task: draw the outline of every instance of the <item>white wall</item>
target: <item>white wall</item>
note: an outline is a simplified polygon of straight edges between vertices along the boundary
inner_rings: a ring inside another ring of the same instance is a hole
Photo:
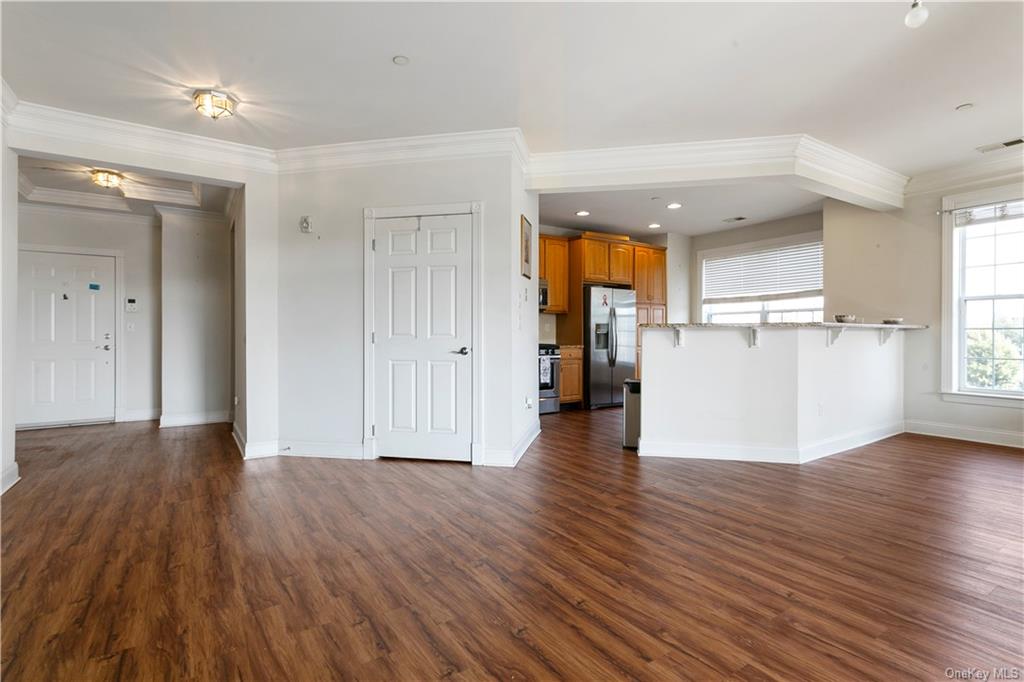
[[[697,257],[699,253],[706,250],[735,246],[768,239],[773,239],[822,230],[822,213],[816,212],[738,228],[694,236],[691,242],[690,279],[690,316],[693,322],[701,321],[701,283],[702,269]]]
[[[18,207],[20,243],[61,247],[119,250],[124,253],[124,291],[119,291],[117,305],[122,306],[125,297],[134,297],[138,300],[139,312],[124,314],[125,325],[132,323],[134,330],[118,329],[118,353],[124,353],[125,380],[123,384],[126,395],[118,396],[118,420],[156,419],[160,414],[160,233],[158,221],[155,217],[94,211],[21,202]]]
[[[691,316],[690,308],[691,288],[691,264],[692,256],[691,251],[693,238],[687,235],[672,233],[667,233],[665,242],[666,250],[667,306],[668,323],[689,323]]]
[[[998,181],[908,197],[902,210],[880,213],[834,200],[826,200],[824,209],[825,294],[826,319],[836,312],[850,312],[872,319],[888,316],[902,316],[909,323],[930,325],[928,330],[908,333],[906,338],[905,415],[908,430],[1024,446],[1024,411],[1018,406],[1003,407],[948,402],[941,394],[941,270],[942,245],[941,202],[943,196],[1010,183],[1011,178]]]
[[[18,466],[15,457],[15,411],[16,397],[15,386],[16,368],[17,323],[18,243],[17,178],[18,170],[17,155],[7,149],[5,138],[0,143],[2,174],[0,178],[0,216],[2,220],[0,227],[0,298],[2,302],[2,327],[0,331],[0,358],[2,362],[2,386],[0,390],[0,418],[2,422],[0,437],[0,492],[5,491],[19,479]],[[4,126],[0,126],[0,136],[4,136],[3,130]]]
[[[231,407],[232,318],[231,301],[232,281],[231,234],[222,215],[158,207],[161,217],[162,379],[161,426],[171,426],[230,421]]]
[[[484,395],[473,398],[483,402],[483,447],[499,464],[514,458],[514,451],[536,423],[536,278],[527,280],[519,276],[518,252],[520,211],[536,225],[536,198],[523,191],[521,173],[504,157],[361,167],[281,175],[280,182],[280,440],[287,443],[317,443],[320,451],[350,452],[362,443],[363,409],[363,209],[477,201],[483,202],[483,263],[476,264],[483,274],[483,337]],[[297,224],[301,215],[310,215],[314,233],[301,234]]]
[[[229,197],[226,213],[226,224],[233,233],[233,258],[234,278],[232,294],[233,323],[232,327],[233,339],[233,372],[232,370],[234,432],[239,440],[247,432],[245,400],[246,395],[245,340],[245,305],[246,301],[245,288],[246,281],[245,264],[245,187],[233,189]]]

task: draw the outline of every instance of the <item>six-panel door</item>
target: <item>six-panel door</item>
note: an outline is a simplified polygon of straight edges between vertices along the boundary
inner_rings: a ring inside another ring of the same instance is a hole
[[[17,363],[18,367],[16,424],[20,426],[110,421],[115,419],[115,258],[107,256],[95,256],[23,250],[19,252],[19,309]]]
[[[379,219],[375,221],[374,284],[374,409],[376,449],[378,456],[470,461],[471,457],[472,365],[472,245],[472,220],[470,214],[413,218]]]

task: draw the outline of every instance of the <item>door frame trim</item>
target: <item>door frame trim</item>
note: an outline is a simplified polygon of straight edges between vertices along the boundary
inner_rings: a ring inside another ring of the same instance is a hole
[[[363,425],[363,459],[377,459],[376,442],[372,428],[375,422],[374,361],[374,346],[372,341],[375,293],[373,240],[375,233],[375,220],[382,219],[467,214],[472,216],[471,225],[472,244],[471,253],[471,305],[472,315],[471,336],[472,360],[470,445],[471,449],[471,463],[477,465],[483,462],[483,348],[484,344],[482,307],[483,299],[483,246],[482,229],[484,201],[369,208],[363,210],[364,230],[364,262],[363,279],[364,301],[363,328],[363,392],[364,396]]]
[[[115,289],[114,293],[115,305],[115,316],[114,327],[116,336],[114,345],[115,363],[114,404],[114,422],[127,421],[127,412],[124,402],[126,394],[126,353],[122,352],[121,345],[125,338],[124,329],[124,308],[122,298],[124,290],[124,263],[125,255],[123,250],[72,246],[47,245],[23,243],[18,245],[18,252],[25,251],[74,255],[110,257],[114,258],[115,274]],[[34,428],[33,425],[16,425],[17,429]]]

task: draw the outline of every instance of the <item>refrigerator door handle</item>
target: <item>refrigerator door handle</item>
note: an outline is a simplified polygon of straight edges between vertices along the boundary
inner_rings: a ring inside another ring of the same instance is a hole
[[[615,367],[617,356],[618,345],[617,330],[617,320],[616,309],[612,306],[609,312],[609,333],[610,337],[609,350],[609,367]]]

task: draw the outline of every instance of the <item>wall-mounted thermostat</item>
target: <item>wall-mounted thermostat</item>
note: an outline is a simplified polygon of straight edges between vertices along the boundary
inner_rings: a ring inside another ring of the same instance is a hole
[[[126,298],[125,305],[125,311],[129,313],[133,313],[138,312],[138,304],[136,298]]]

